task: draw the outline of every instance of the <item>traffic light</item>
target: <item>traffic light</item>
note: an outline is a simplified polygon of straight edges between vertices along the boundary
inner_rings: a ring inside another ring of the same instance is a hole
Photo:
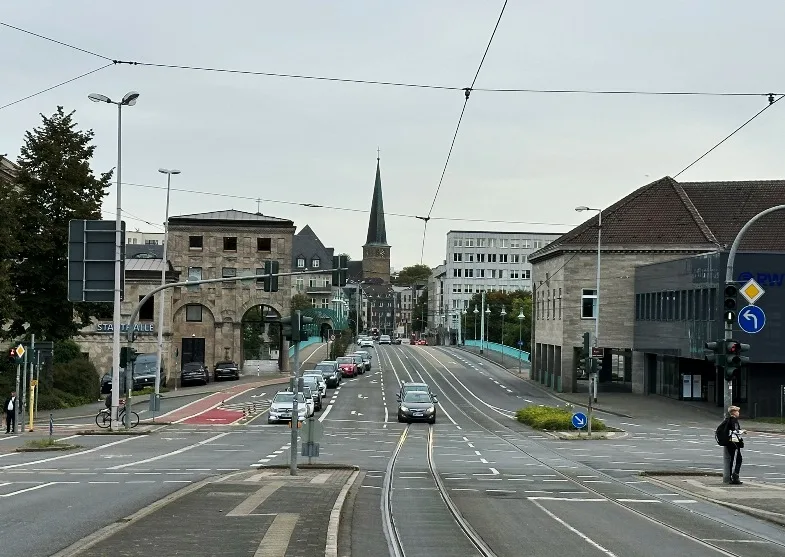
[[[278,292],[278,285],[279,261],[264,261],[264,272],[267,276],[263,279],[265,292]]]
[[[293,340],[293,336],[292,323],[293,319],[290,315],[290,317],[283,317],[280,319],[282,336],[286,340],[291,342]]]
[[[592,364],[589,357],[590,355],[590,336],[591,336],[589,332],[585,332],[583,335],[583,345],[579,357],[578,369],[583,371],[587,374],[593,372],[591,368]]]
[[[716,366],[722,367],[724,364],[724,353],[722,349],[722,342],[717,342],[711,341],[705,343],[704,354],[704,359],[709,362],[712,362]]]
[[[731,340],[725,342],[726,365],[725,366],[725,377],[727,381],[731,381],[740,374],[741,366],[745,363],[749,362],[749,357],[745,356],[742,356],[742,353],[748,351],[751,345],[738,342],[739,341]]]
[[[300,324],[299,328],[300,332],[300,340],[306,340],[310,337],[309,330],[305,327],[313,322],[313,318],[306,316],[300,316]]]
[[[134,362],[137,358],[137,352],[135,349],[128,347],[121,347],[120,354],[120,368],[126,368],[130,362]]]
[[[738,303],[737,296],[738,298],[738,287],[733,283],[729,282],[725,284],[724,293],[724,320],[729,323],[735,322]]]
[[[332,269],[332,286],[337,287],[343,287],[347,284],[348,266],[348,257],[344,255],[333,256]]]
[[[9,349],[8,358],[8,363],[12,364],[17,362],[17,357],[16,350],[13,346]]]

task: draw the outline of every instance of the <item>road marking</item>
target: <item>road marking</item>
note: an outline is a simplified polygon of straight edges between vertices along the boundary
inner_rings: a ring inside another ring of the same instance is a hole
[[[300,514],[283,513],[275,516],[272,523],[268,528],[253,557],[284,557],[288,548],[291,536],[295,528]]]
[[[633,503],[660,503],[663,501],[652,499],[618,499],[616,500],[620,502]]]
[[[117,470],[141,464],[144,464],[179,454],[190,450],[197,447],[202,446],[212,441],[223,437],[230,434],[230,432],[224,432],[194,444],[166,453],[138,461],[123,464],[108,468],[108,470]]]
[[[9,497],[23,493],[35,490],[62,483],[70,483],[68,484],[79,483],[77,482],[48,482],[46,483],[31,487],[12,492],[0,495],[0,497]]]
[[[498,470],[494,468],[491,467],[490,469],[491,471],[494,475],[498,475],[500,474]]]
[[[323,484],[331,477],[332,473],[333,472],[324,472],[317,475],[312,479],[311,479],[309,483],[316,484]]]
[[[135,436],[123,439],[82,451],[38,460],[29,462],[8,465],[0,467],[0,470],[6,470],[19,467],[35,465],[71,457],[95,452],[100,450],[106,448],[123,443],[139,439],[144,436]]]
[[[617,557],[614,553],[593,540],[551,512],[534,499],[532,502],[550,517],[577,535],[589,544],[608,556],[609,557]],[[603,501],[601,499],[596,501]]]
[[[285,484],[281,482],[271,482],[258,490],[249,496],[225,516],[248,516],[271,495]]]
[[[334,396],[333,399],[326,409],[321,415],[318,419],[319,422],[323,422],[326,418],[329,413],[332,409],[334,404],[335,398]]]

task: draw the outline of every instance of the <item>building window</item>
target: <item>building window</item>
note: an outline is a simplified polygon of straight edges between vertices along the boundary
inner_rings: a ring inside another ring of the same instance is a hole
[[[453,283],[452,293],[460,293],[461,291],[462,285],[459,283]]]
[[[663,293],[658,291],[655,295],[656,299],[655,304],[655,320],[659,321],[663,321]]]
[[[462,239],[454,239],[453,246],[456,247],[461,247],[463,246]]]
[[[202,306],[199,304],[187,304],[186,307],[186,322],[202,322]]]
[[[680,293],[680,320],[687,320],[687,291],[683,290]]]
[[[198,281],[202,280],[202,267],[188,267],[188,281]],[[195,285],[187,288],[194,290],[199,289],[199,285]]]
[[[501,238],[503,239],[499,239],[498,243],[498,247],[501,248],[509,248],[509,240],[507,239]]]
[[[561,321],[562,317],[562,289],[560,288],[559,287],[558,292],[559,295],[558,300],[559,302],[558,307],[559,315],[558,313],[558,317]]]
[[[513,254],[509,257],[511,258],[510,262],[515,264],[520,263],[520,255],[518,254]]]
[[[485,278],[485,269],[478,269],[478,278]]]
[[[315,308],[317,303],[316,299],[315,298],[311,298],[311,307]]]
[[[538,249],[542,247],[543,245],[543,244],[542,240],[538,239],[534,239],[533,242],[533,247],[534,249]]]
[[[479,253],[477,254],[476,255],[476,261],[480,263],[484,263],[485,261],[485,254]]]
[[[223,237],[223,251],[237,251],[237,237]]]
[[[594,289],[583,289],[581,297],[581,319],[592,319],[596,318],[597,302],[597,291]]]
[[[298,257],[296,262],[297,266],[297,268],[305,268],[305,258],[303,257]]]
[[[488,247],[490,248],[494,248],[496,243],[494,238],[489,238],[488,241]]]
[[[310,278],[309,279],[309,288],[312,288],[316,286],[316,278],[312,277]]]
[[[526,239],[525,239],[523,240],[522,241],[521,248],[526,249],[530,249],[531,247],[531,245],[530,240]]]
[[[318,258],[313,258],[311,261],[311,267],[314,268],[319,268],[320,266],[320,259]]]
[[[479,247],[485,247],[486,242],[485,238],[478,238],[476,241],[476,246]]]
[[[304,279],[302,278],[297,278],[295,281],[295,288],[297,292],[302,292],[304,289]]]
[[[503,279],[504,277],[504,271],[500,269],[498,272],[498,277],[499,279]]]
[[[140,309],[138,316],[138,320],[154,320],[155,311],[154,310],[154,296],[151,296],[144,304]],[[139,295],[139,302],[144,298],[144,295]]]
[[[508,254],[499,254],[499,262],[502,263],[508,263]]]
[[[465,277],[469,278],[473,278],[473,269],[466,269]]]
[[[469,283],[467,283],[464,288],[464,292],[467,293],[473,293],[473,285]]]
[[[462,277],[462,269],[458,268],[457,269],[453,269],[453,273],[454,277]]]
[[[525,280],[530,280],[531,278],[531,271],[529,270],[525,270],[521,271],[521,278]]]
[[[189,249],[195,250],[199,250],[203,249],[203,236],[189,236]]]
[[[148,239],[144,241],[146,245],[158,245],[158,240],[154,240]]]
[[[707,317],[709,321],[713,321],[715,319],[716,297],[717,292],[715,288],[711,288],[708,292],[708,296],[709,296],[707,308],[708,308],[708,315]]]
[[[330,299],[328,298],[322,298],[322,303],[321,307],[324,309],[329,309],[330,303]]]
[[[497,261],[497,254],[488,254],[488,262],[491,263],[496,263]]]
[[[271,252],[271,238],[267,237],[257,237],[257,251],[262,252]]]
[[[680,308],[681,310],[681,291],[673,291],[674,299],[674,312],[673,319],[678,321],[681,317]]]
[[[462,253],[457,252],[453,254],[454,258],[454,262],[461,262],[462,260]]]
[[[474,262],[474,254],[472,253],[467,253],[467,262]]]
[[[465,247],[474,247],[474,239],[466,239],[465,242]]]
[[[518,240],[510,240],[510,248],[512,249],[516,249],[520,248],[520,241]]]
[[[223,267],[222,270],[222,278],[227,278],[236,277],[237,275],[237,270],[236,268],[228,267]]]
[[[692,289],[687,292],[688,296],[687,313],[688,311],[688,320],[695,320],[695,291],[696,290]]]

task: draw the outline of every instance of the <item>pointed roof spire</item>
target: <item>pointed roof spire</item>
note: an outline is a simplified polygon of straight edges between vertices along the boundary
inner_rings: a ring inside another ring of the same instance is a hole
[[[379,152],[377,148],[377,165],[375,183],[372,200],[367,237],[366,245],[372,244],[377,245],[387,245],[384,213],[380,172],[380,165]]]

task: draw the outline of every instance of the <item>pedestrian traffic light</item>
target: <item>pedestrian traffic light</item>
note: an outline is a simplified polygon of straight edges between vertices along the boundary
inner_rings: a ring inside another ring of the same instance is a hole
[[[265,292],[278,292],[278,285],[279,261],[264,261],[264,274],[267,275],[263,280]]]
[[[725,377],[727,381],[731,381],[740,374],[741,366],[745,363],[749,362],[749,357],[745,356],[742,356],[742,353],[748,351],[751,345],[742,343],[735,340],[730,340],[725,342],[725,356],[726,360],[725,371]]]
[[[704,354],[704,359],[709,362],[713,362],[715,366],[723,367],[724,363],[724,353],[722,347],[723,346],[722,341],[719,342],[711,341],[705,343]]]
[[[725,284],[724,293],[724,319],[727,323],[731,323],[735,321],[738,304],[738,287],[733,283],[729,282]]]
[[[128,347],[121,347],[120,354],[120,368],[127,368],[128,363],[133,362],[137,359],[137,353],[135,349]]]
[[[337,287],[343,287],[347,284],[348,266],[348,257],[344,255],[333,256],[332,267],[332,286]]]
[[[16,350],[13,346],[9,349],[8,358],[8,362],[13,364],[17,362],[17,357]]]

